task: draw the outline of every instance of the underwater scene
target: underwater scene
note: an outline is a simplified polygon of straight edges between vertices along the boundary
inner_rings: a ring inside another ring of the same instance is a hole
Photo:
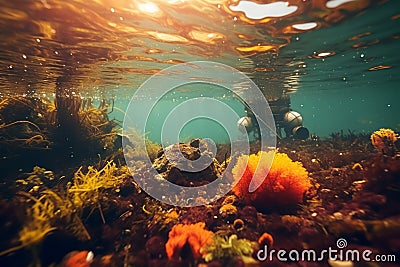
[[[105,267],[140,267],[299,266],[357,267],[400,266],[400,1],[395,0],[4,0],[0,1],[0,266]]]

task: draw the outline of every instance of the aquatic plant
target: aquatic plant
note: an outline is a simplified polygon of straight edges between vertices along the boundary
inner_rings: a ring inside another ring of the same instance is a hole
[[[169,233],[169,238],[165,246],[167,255],[169,259],[176,259],[187,255],[181,255],[182,250],[186,245],[189,246],[193,259],[199,259],[207,252],[202,252],[201,249],[208,245],[212,243],[214,233],[210,231],[205,229],[205,223],[200,222],[195,224],[178,224],[174,226]]]
[[[124,132],[122,136],[126,140],[124,150],[126,159],[138,160],[142,160],[148,157],[153,161],[157,156],[161,148],[160,144],[150,141],[146,135],[145,137],[141,134],[134,128],[130,128],[129,130]],[[145,150],[143,147],[143,141],[145,144]]]
[[[100,100],[100,104],[97,108],[93,106],[92,99],[88,98],[84,99],[77,95],[71,92],[69,88],[64,87],[64,81],[57,81],[58,86],[56,90],[55,104],[56,110],[56,125],[58,126],[55,130],[58,144],[65,145],[72,147],[76,150],[82,153],[86,153],[93,150],[108,151],[112,151],[114,147],[114,143],[118,135],[116,128],[117,124],[114,120],[109,120],[108,112],[114,108],[104,99]]]
[[[92,166],[87,167],[88,171],[84,173],[81,166],[75,173],[73,181],[68,190],[68,192],[71,196],[72,201],[76,209],[82,209],[87,206],[93,206],[98,208],[103,221],[106,222],[101,209],[100,202],[102,195],[102,190],[111,188],[115,188],[117,189],[125,177],[129,174],[129,170],[126,168],[117,168],[114,162],[108,161],[101,170],[98,170]]]
[[[17,97],[4,98],[0,103],[0,134],[2,137],[0,141],[3,150],[8,152],[19,148],[32,149],[47,149],[51,143],[50,138],[51,134],[46,129],[49,116],[48,110],[51,110],[47,107],[52,104],[45,100],[35,98]]]
[[[72,234],[81,240],[87,240],[91,239],[89,234],[80,217],[82,212],[81,207],[75,205],[72,200],[70,195],[66,194],[58,193],[52,190],[44,190],[43,193],[42,198],[44,198],[51,202],[55,210],[52,215],[51,221],[53,225],[57,225],[69,233]]]
[[[88,166],[88,172],[84,173],[81,168],[75,173],[73,181],[65,193],[58,193],[49,189],[44,190],[40,193],[40,197],[36,197],[29,193],[21,192],[20,194],[26,197],[33,202],[32,206],[27,207],[22,229],[18,233],[20,244],[5,251],[0,252],[0,256],[26,247],[32,250],[34,261],[37,261],[37,247],[49,233],[58,228],[73,234],[82,240],[89,240],[90,236],[80,218],[85,207],[92,206],[99,208],[103,223],[105,220],[100,207],[100,200],[102,196],[102,190],[109,188],[117,188],[128,172],[128,168],[120,168],[119,170],[113,162],[108,162],[100,171],[92,166]],[[49,172],[42,168],[36,167],[27,179],[30,182],[41,184],[42,178],[53,179],[53,172]]]
[[[161,148],[162,147],[158,144],[154,142],[153,142],[146,137],[145,141],[147,153],[148,153],[149,158],[153,161],[156,159],[159,152]]]
[[[394,144],[398,139],[398,134],[396,134],[393,130],[389,129],[381,128],[381,129],[372,133],[370,138],[373,145],[377,150],[383,154],[393,156],[395,148]]]
[[[24,224],[22,229],[18,232],[18,238],[20,245],[11,248],[5,251],[0,252],[0,256],[4,255],[17,250],[24,248],[30,248],[36,257],[37,247],[48,234],[57,228],[51,225],[52,219],[56,211],[54,203],[49,199],[43,196],[39,198],[36,198],[28,194],[24,194],[31,199],[34,203],[31,207],[26,209],[26,217],[27,219]]]
[[[287,154],[273,151],[267,152],[262,151],[249,156],[245,155],[240,156],[235,166],[232,171],[233,176],[238,182],[232,190],[234,194],[243,199],[246,203],[251,204],[261,210],[268,210],[276,208],[289,207],[301,202],[304,193],[311,185],[307,170],[303,166],[300,162],[295,162],[290,159]],[[262,180],[262,184],[252,193],[249,192],[249,185],[253,177],[257,180]],[[271,167],[267,175],[267,166],[262,163],[266,160],[275,154],[274,159]],[[256,174],[256,169],[259,164],[259,168]],[[243,172],[243,176],[238,175]]]
[[[25,248],[29,250],[32,254],[32,262],[29,266],[41,266],[40,259],[38,254],[40,245],[46,236],[57,229],[62,229],[77,236],[78,238],[86,240],[90,238],[89,234],[78,216],[76,211],[71,201],[59,194],[51,190],[44,190],[41,196],[37,198],[28,193],[22,192],[20,194],[26,197],[33,202],[33,205],[27,207],[25,216],[24,216],[22,229],[18,233],[18,240],[20,244],[4,251],[0,252],[0,256]]]
[[[207,263],[208,262],[215,260],[222,262],[225,266],[235,257],[250,257],[254,251],[251,241],[244,239],[238,239],[237,235],[225,236],[215,235],[212,240],[212,243],[201,250],[204,255],[203,257]]]
[[[35,166],[32,172],[28,173],[28,177],[24,179],[19,179],[15,182],[20,183],[24,185],[29,185],[27,184],[34,185],[42,185],[44,180],[45,181],[49,181],[54,180],[54,173],[51,171],[44,168],[38,167],[40,166]]]
[[[153,215],[151,219],[149,219],[148,223],[148,227],[151,232],[160,231],[162,231],[167,228],[177,223],[179,218],[179,213],[174,209],[169,209],[167,210],[160,207],[158,203],[153,205],[157,205],[159,206],[153,210],[155,211],[151,212],[150,212],[146,210],[145,206],[142,207],[142,210],[149,215]]]
[[[8,171],[12,171],[23,166],[15,166],[15,162],[20,162],[30,167],[37,164],[39,160],[51,168],[51,164],[57,164],[53,157],[62,158],[67,157],[71,154],[75,158],[86,155],[97,157],[97,155],[114,152],[118,135],[117,131],[118,125],[115,120],[109,120],[108,114],[111,107],[103,100],[98,108],[93,107],[90,100],[83,100],[78,96],[71,94],[57,93],[54,103],[44,99],[29,97],[11,97],[0,100],[0,152],[3,157],[2,167]]]

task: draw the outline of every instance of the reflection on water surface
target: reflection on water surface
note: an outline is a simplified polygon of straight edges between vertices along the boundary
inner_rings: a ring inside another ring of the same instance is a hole
[[[272,82],[285,78],[294,71],[290,66],[294,61],[289,57],[279,56],[282,49],[293,41],[301,33],[331,26],[363,13],[388,1],[372,1],[320,0],[306,1],[296,0],[286,1],[166,0],[141,1],[125,0],[72,1],[50,0],[33,1],[23,0],[9,1],[1,0],[0,25],[1,29],[0,58],[0,78],[1,94],[44,94],[54,93],[55,82],[58,76],[65,76],[70,84],[83,94],[96,95],[109,91],[137,88],[147,77],[170,65],[195,60],[211,60],[221,62],[241,70],[253,77],[261,74]],[[369,34],[366,29],[352,38],[361,40],[356,46],[370,45],[362,43],[362,37]],[[310,56],[322,57],[330,51],[323,51]],[[378,70],[389,66],[377,66]]]

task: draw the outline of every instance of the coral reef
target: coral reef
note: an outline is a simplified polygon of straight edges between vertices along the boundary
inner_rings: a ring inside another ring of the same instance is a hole
[[[224,204],[219,210],[219,212],[222,217],[222,218],[226,218],[231,216],[233,217],[237,214],[237,210],[236,206],[235,206],[231,204]]]
[[[284,153],[276,152],[272,151],[268,152],[261,151],[261,152],[248,156],[244,155],[240,157],[232,171],[233,176],[238,182],[232,191],[239,197],[243,199],[246,203],[251,204],[261,210],[269,210],[273,209],[291,207],[302,202],[304,192],[311,187],[310,179],[306,170],[300,162],[294,162]],[[263,180],[259,188],[250,194],[249,187],[251,179]],[[274,155],[272,166],[269,171],[267,164],[264,164],[265,160]],[[241,178],[239,175],[243,172]]]
[[[190,248],[191,256],[195,259],[199,259],[206,253],[201,251],[205,246],[211,244],[214,233],[205,229],[205,224],[202,222],[194,224],[187,224],[189,225],[180,224],[173,226],[168,236],[169,236],[168,240],[165,246],[167,255],[169,259],[183,257],[188,257],[188,255],[182,255],[185,246],[188,246]]]

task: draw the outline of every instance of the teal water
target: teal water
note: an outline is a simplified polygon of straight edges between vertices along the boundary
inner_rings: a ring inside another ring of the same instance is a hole
[[[292,67],[286,67],[281,71],[293,77],[288,83],[286,77],[282,77],[280,82],[265,80],[259,86],[264,86],[268,88],[275,86],[285,87],[291,99],[291,107],[302,114],[305,126],[315,135],[325,137],[334,132],[370,133],[383,127],[400,131],[400,93],[399,89],[400,81],[399,69],[400,55],[400,19],[392,19],[400,10],[400,4],[396,1],[392,1],[351,19],[344,23],[331,28],[324,28],[306,33],[294,35],[290,44],[283,48],[276,61],[289,61]],[[221,91],[203,84],[190,85],[184,90],[177,90],[157,104],[148,121],[148,136],[152,141],[160,142],[161,129],[168,113],[176,106],[192,97],[208,96],[222,100],[233,108],[241,116],[245,116],[244,107],[237,99],[226,96],[227,92]],[[197,119],[185,125],[180,134],[180,141],[186,141],[191,138],[198,137],[208,137],[213,139],[217,142],[229,142],[229,137],[224,128],[214,121],[205,119]],[[236,122],[227,117],[226,119],[232,127],[231,131],[236,132],[232,139],[240,139],[241,135],[236,128]],[[314,54],[330,52],[332,55],[321,58],[314,58]],[[120,101],[117,105],[124,109],[129,101]],[[377,66],[387,66],[390,68],[378,70],[368,70]],[[355,40],[351,38],[360,34],[364,34]],[[170,136],[171,140],[176,137]]]
[[[220,113],[220,109],[216,108],[209,110],[210,106],[204,98],[210,98],[217,99],[230,107],[240,116],[245,116],[245,111],[243,103],[227,89],[214,85],[208,84],[194,83],[181,86],[173,89],[162,97],[160,101],[156,102],[145,96],[135,108],[142,110],[141,103],[144,106],[148,104],[153,104],[154,106],[148,117],[144,114],[140,117],[135,117],[135,126],[146,122],[146,136],[154,142],[161,143],[162,139],[161,135],[164,134],[163,141],[169,144],[173,144],[177,142],[175,132],[176,129],[180,129],[179,138],[178,142],[185,142],[189,141],[193,138],[209,138],[213,140],[217,143],[226,143],[230,140],[239,140],[244,137],[237,127],[237,120],[226,114],[221,114],[220,122],[206,117],[194,118],[188,121],[174,120],[169,121],[168,127],[164,127],[164,124],[175,108],[179,108],[179,113],[183,114],[188,113],[201,114],[205,112],[211,114]],[[194,109],[191,105],[180,108],[179,105],[190,99],[197,99],[194,101],[200,101],[199,108]],[[121,109],[126,110],[129,100],[117,102],[116,105],[121,105]],[[116,119],[123,120],[123,116],[120,112]],[[201,106],[201,102],[206,103]]]
[[[400,131],[400,73],[399,69],[400,55],[400,19],[390,19],[399,13],[400,5],[399,1],[391,1],[335,27],[326,29],[322,29],[296,36],[297,40],[283,49],[283,55],[293,56],[294,61],[301,61],[300,65],[307,66],[300,69],[299,84],[297,91],[291,95],[292,107],[302,113],[305,123],[312,133],[322,136],[326,136],[333,132],[352,130],[359,133],[367,133],[383,127],[391,128]],[[322,59],[305,57],[316,52],[334,52],[337,54]],[[391,68],[373,71],[369,69],[379,65],[386,66],[391,66]],[[349,39],[361,33],[370,33],[356,40]],[[355,48],[351,46],[362,42],[362,46]]]
[[[297,3],[298,9],[296,13],[269,18],[268,22],[252,20],[244,16],[243,12],[233,10],[229,1],[217,5],[212,1],[183,2],[178,5],[173,1],[155,1],[155,10],[147,10],[136,3],[99,1],[87,2],[77,0],[70,4],[63,1],[42,2],[36,5],[27,1],[19,0],[14,2],[1,1],[0,25],[2,41],[0,45],[0,98],[14,95],[31,96],[54,99],[57,78],[62,77],[71,92],[98,101],[103,98],[113,98],[116,107],[124,111],[131,97],[144,81],[164,68],[184,62],[199,60],[213,61],[226,64],[247,74],[259,86],[269,102],[286,95],[290,96],[291,108],[301,113],[306,127],[315,135],[327,136],[333,132],[352,130],[357,133],[369,133],[384,126],[400,131],[399,79],[400,17],[400,2],[396,0],[386,1],[351,1],[333,8],[328,7],[325,2]],[[214,88],[198,84],[179,89],[156,105],[148,121],[147,135],[151,140],[159,142],[161,129],[167,114],[175,107],[190,98],[202,96],[209,96],[222,101],[234,109],[240,117],[245,115],[244,106],[234,97]],[[195,137],[211,137],[217,142],[227,142],[227,131],[233,132],[233,140],[242,138],[234,119],[226,117],[230,129],[224,129],[217,122],[206,119],[198,119],[188,122],[182,129],[178,139],[182,141]],[[292,24],[314,22],[319,25],[314,29],[293,32]],[[109,116],[123,122],[124,113],[116,110]],[[143,101],[152,101],[152,92],[148,91]]]

